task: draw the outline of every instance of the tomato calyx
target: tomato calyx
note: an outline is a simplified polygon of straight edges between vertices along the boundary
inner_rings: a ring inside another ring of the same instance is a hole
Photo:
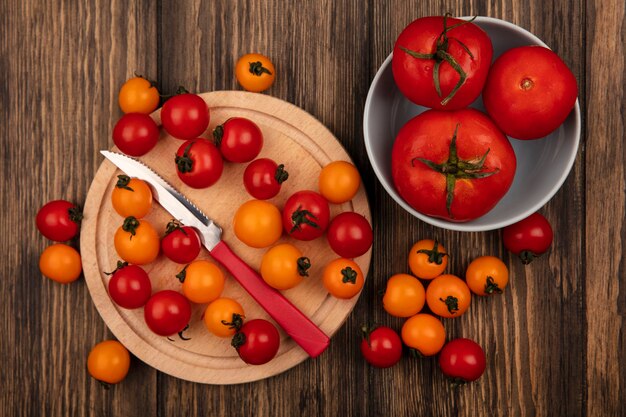
[[[109,272],[104,272],[104,274],[108,276],[111,275],[112,275],[118,271],[129,265],[128,262],[127,262],[119,260],[118,259],[116,267],[113,271]]]
[[[487,276],[486,282],[485,285],[485,293],[487,294],[491,294],[496,293],[501,294],[504,292],[503,291],[494,280],[492,276]]]
[[[275,180],[280,184],[281,184],[288,179],[289,175],[289,174],[285,169],[284,164],[281,164],[277,166],[274,176]]]
[[[447,20],[452,14],[446,13],[443,18],[443,30],[437,39],[435,52],[428,54],[417,52],[404,47],[400,47],[404,52],[417,59],[431,59],[435,61],[433,69],[433,81],[437,92],[440,98],[442,95],[439,77],[439,69],[442,62],[447,62],[459,75],[460,79],[452,90],[440,103],[444,107],[454,96],[466,81],[467,75],[456,60],[448,51],[449,43],[450,39],[454,39],[473,60],[475,58],[467,46],[457,38],[449,38],[447,34],[451,30],[468,23],[470,23],[477,17],[475,16],[468,20],[447,27]]]
[[[235,329],[236,333],[237,331],[238,333],[243,325],[243,316],[239,314],[235,313],[233,313],[232,317],[231,322],[225,321],[227,320],[222,320],[221,323],[226,326],[230,329]]]
[[[68,209],[68,211],[69,219],[73,222],[78,224],[82,221],[83,217],[83,214],[81,209],[77,206],[73,206]]]
[[[264,73],[269,74],[267,75],[272,75],[272,73],[268,69],[264,67],[261,61],[256,61],[254,62],[249,62],[249,72],[256,76],[260,76]]]
[[[458,304],[458,300],[456,297],[452,296],[447,296],[445,300],[443,298],[439,298],[439,300],[445,304],[450,314],[455,314],[459,309]]]
[[[124,221],[122,227],[123,230],[130,233],[131,234],[130,239],[132,239],[132,236],[136,235],[136,229],[140,226],[140,222],[133,216],[129,216],[124,219]]]
[[[182,224],[178,221],[174,219],[172,219],[166,226],[165,236],[169,235],[177,230],[179,230],[186,236],[188,235],[186,231],[184,229]]]
[[[519,257],[522,262],[522,264],[527,265],[531,263],[534,259],[540,256],[540,254],[537,254],[529,250],[524,250],[519,253]]]
[[[187,264],[179,273],[174,276],[183,284],[186,278],[186,270],[188,266]]]
[[[191,142],[185,149],[182,156],[176,155],[175,160],[177,167],[178,171],[184,174],[193,171],[193,160],[190,158],[189,153],[192,146],[196,142]]]
[[[409,348],[410,355],[414,358],[420,359],[424,358],[424,356],[418,349],[414,348]]]
[[[450,218],[453,218],[451,207],[454,196],[454,191],[457,179],[478,179],[488,177],[500,171],[497,168],[492,171],[483,171],[484,167],[484,163],[489,152],[490,148],[480,157],[469,160],[465,160],[459,159],[457,152],[457,135],[460,124],[457,124],[454,131],[449,147],[449,151],[448,160],[439,164],[424,158],[417,157],[412,159],[411,164],[415,167],[415,160],[420,161],[435,171],[445,175],[446,179],[446,208]]]
[[[186,341],[191,340],[191,338],[189,337],[185,337],[183,334],[185,331],[189,329],[189,324],[187,324],[182,330],[177,333],[179,337],[181,340]],[[170,341],[174,342],[175,341],[168,336],[167,339]]]
[[[185,94],[189,94],[189,92],[184,86],[180,85],[179,85],[177,89],[175,94],[178,95]]]
[[[231,346],[235,348],[238,352],[240,347],[244,345],[246,341],[246,337],[244,333],[239,331],[235,333],[231,341]]]
[[[467,381],[459,377],[456,377],[451,379],[450,386],[454,389],[456,388],[464,385],[467,384]]]
[[[342,282],[345,283],[356,284],[356,280],[358,275],[356,271],[354,270],[349,266],[341,270],[342,278]]]
[[[217,148],[220,148],[224,133],[224,124],[217,126],[212,133],[212,134],[214,138],[214,142]]]
[[[433,249],[419,249],[416,253],[423,253],[427,255],[429,263],[434,263],[438,265],[441,265],[443,261],[443,257],[448,255],[446,253],[438,251],[438,241],[434,239],[434,244]]]
[[[307,276],[308,277],[309,275],[308,270],[311,266],[311,263],[309,258],[304,256],[299,258],[298,258],[297,262],[298,270],[298,274],[303,277]]]
[[[311,219],[318,219],[314,214],[307,210],[302,208],[302,206],[300,206],[292,213],[291,218],[293,226],[290,231],[291,234],[297,230],[301,230],[301,225],[304,224],[311,226],[311,227],[319,229],[320,227],[316,222]]]
[[[132,192],[134,192],[134,190],[127,184],[129,184],[131,179],[129,176],[125,175],[119,175],[117,176],[118,180],[115,186],[117,188],[128,190]]]

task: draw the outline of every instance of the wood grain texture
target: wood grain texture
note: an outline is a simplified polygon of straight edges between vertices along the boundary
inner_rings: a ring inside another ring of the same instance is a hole
[[[625,416],[623,402],[626,384],[624,315],[626,275],[624,265],[625,217],[624,76],[624,1],[576,0],[403,1],[399,0],[334,1],[196,0],[48,2],[0,1],[0,126],[2,157],[2,209],[0,250],[5,256],[0,290],[6,299],[0,306],[0,353],[5,365],[1,366],[0,415],[214,415],[305,416],[312,415],[477,416]],[[96,150],[110,147],[110,131],[120,112],[115,101],[118,87],[136,70],[157,77],[162,92],[173,92],[179,83],[194,91],[238,89],[233,73],[236,57],[253,50],[273,57],[279,77],[268,93],[305,109],[327,126],[343,144],[361,171],[374,217],[375,244],[368,283],[352,315],[333,338],[329,351],[280,375],[259,382],[230,387],[200,385],[169,377],[135,360],[127,381],[105,392],[84,371],[84,361],[91,346],[110,335],[95,310],[83,281],[63,287],[41,278],[36,259],[48,243],[38,235],[32,221],[37,208],[50,199],[83,200],[101,159]],[[561,190],[542,210],[558,232],[551,253],[525,268],[503,250],[499,232],[457,233],[434,228],[408,215],[385,193],[372,172],[362,141],[362,112],[369,84],[403,27],[417,17],[448,12],[458,15],[484,15],[508,20],[538,35],[564,59],[577,78],[584,117],[582,144],[575,166]],[[366,365],[358,353],[358,328],[362,322],[373,321],[400,329],[402,322],[385,314],[378,293],[392,273],[406,272],[406,253],[416,238],[436,236],[454,254],[448,271],[461,274],[471,258],[485,253],[500,256],[511,266],[510,286],[502,297],[474,302],[466,316],[444,323],[449,337],[473,337],[486,348],[489,367],[479,382],[453,390],[437,370],[436,359],[417,360],[405,355],[398,367],[379,371]]]

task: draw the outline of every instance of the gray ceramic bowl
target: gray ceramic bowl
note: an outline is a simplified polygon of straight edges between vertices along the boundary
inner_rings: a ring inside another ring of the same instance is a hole
[[[371,85],[367,98],[364,113],[364,138],[369,159],[380,182],[395,201],[414,216],[434,226],[457,231],[484,231],[498,229],[521,220],[538,210],[550,200],[563,184],[575,161],[580,139],[581,122],[579,102],[563,124],[547,137],[535,140],[522,140],[510,139],[517,158],[517,169],[512,186],[502,200],[489,212],[480,218],[464,223],[457,223],[424,215],[418,212],[405,202],[395,189],[391,172],[391,151],[397,133],[406,122],[426,109],[407,100],[396,87],[392,74],[390,54],[379,69]],[[527,45],[546,45],[538,38],[529,32],[509,22],[487,17],[478,17],[474,22],[490,35],[494,49],[494,59],[510,48]],[[480,98],[470,106],[485,111]]]

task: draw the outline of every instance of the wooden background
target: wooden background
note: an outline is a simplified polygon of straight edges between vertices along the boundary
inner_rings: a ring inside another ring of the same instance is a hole
[[[626,336],[622,322],[626,304],[624,247],[626,239],[625,204],[624,39],[626,35],[623,0],[487,1],[246,1],[129,1],[67,0],[63,1],[5,0],[0,3],[0,131],[2,156],[1,251],[3,275],[0,280],[0,415],[58,416],[161,415],[216,416],[257,415],[520,416],[624,415]],[[111,336],[92,304],[83,280],[64,287],[41,277],[36,261],[48,243],[34,228],[34,213],[48,200],[63,198],[82,203],[101,158],[97,150],[111,146],[111,129],[121,113],[117,105],[117,89],[135,71],[157,78],[161,92],[172,92],[179,83],[197,92],[238,88],[233,73],[236,57],[253,50],[272,56],[279,74],[270,94],[300,106],[323,122],[342,142],[360,167],[375,217],[374,254],[368,284],[351,317],[333,339],[329,351],[269,380],[237,386],[207,386],[185,382],[157,372],[136,360],[126,381],[106,392],[85,371],[86,356],[94,344]],[[373,175],[362,140],[362,113],[369,84],[402,28],[416,17],[447,12],[457,15],[483,15],[506,19],[536,33],[564,59],[578,80],[584,123],[582,143],[573,171],[560,191],[542,211],[557,230],[552,253],[525,267],[503,250],[499,232],[455,233],[434,228],[408,215],[386,194]],[[416,239],[429,236],[440,238],[455,255],[450,270],[459,273],[471,258],[485,254],[501,255],[511,267],[511,283],[504,296],[475,301],[466,316],[445,323],[449,337],[465,336],[476,339],[486,350],[489,368],[478,382],[454,390],[438,371],[435,359],[416,360],[406,355],[397,367],[381,371],[366,365],[358,350],[358,326],[366,320],[400,328],[402,322],[386,315],[377,294],[390,274],[405,271],[406,251]]]

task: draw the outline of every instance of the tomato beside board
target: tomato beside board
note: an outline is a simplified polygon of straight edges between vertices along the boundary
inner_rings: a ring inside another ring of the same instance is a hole
[[[519,256],[523,264],[528,264],[535,258],[549,250],[553,240],[553,230],[547,219],[537,212],[526,218],[504,228],[502,234],[504,245],[511,252]]]
[[[360,349],[367,362],[373,366],[379,368],[388,368],[398,363],[402,355],[402,343],[398,334],[391,328],[384,326],[380,326],[370,330],[367,326],[362,326],[363,338],[360,345]]]
[[[36,216],[36,225],[39,231],[47,238],[54,241],[61,242],[68,241],[77,235],[79,231],[79,225],[82,218],[82,214],[80,208],[71,202],[64,200],[55,200],[47,203],[39,210]]]
[[[486,361],[484,352],[481,346],[469,339],[463,338],[458,338],[447,343],[443,348],[439,357],[439,365],[443,373],[447,376],[454,379],[458,383],[468,382],[476,380],[483,374],[486,367]]]

